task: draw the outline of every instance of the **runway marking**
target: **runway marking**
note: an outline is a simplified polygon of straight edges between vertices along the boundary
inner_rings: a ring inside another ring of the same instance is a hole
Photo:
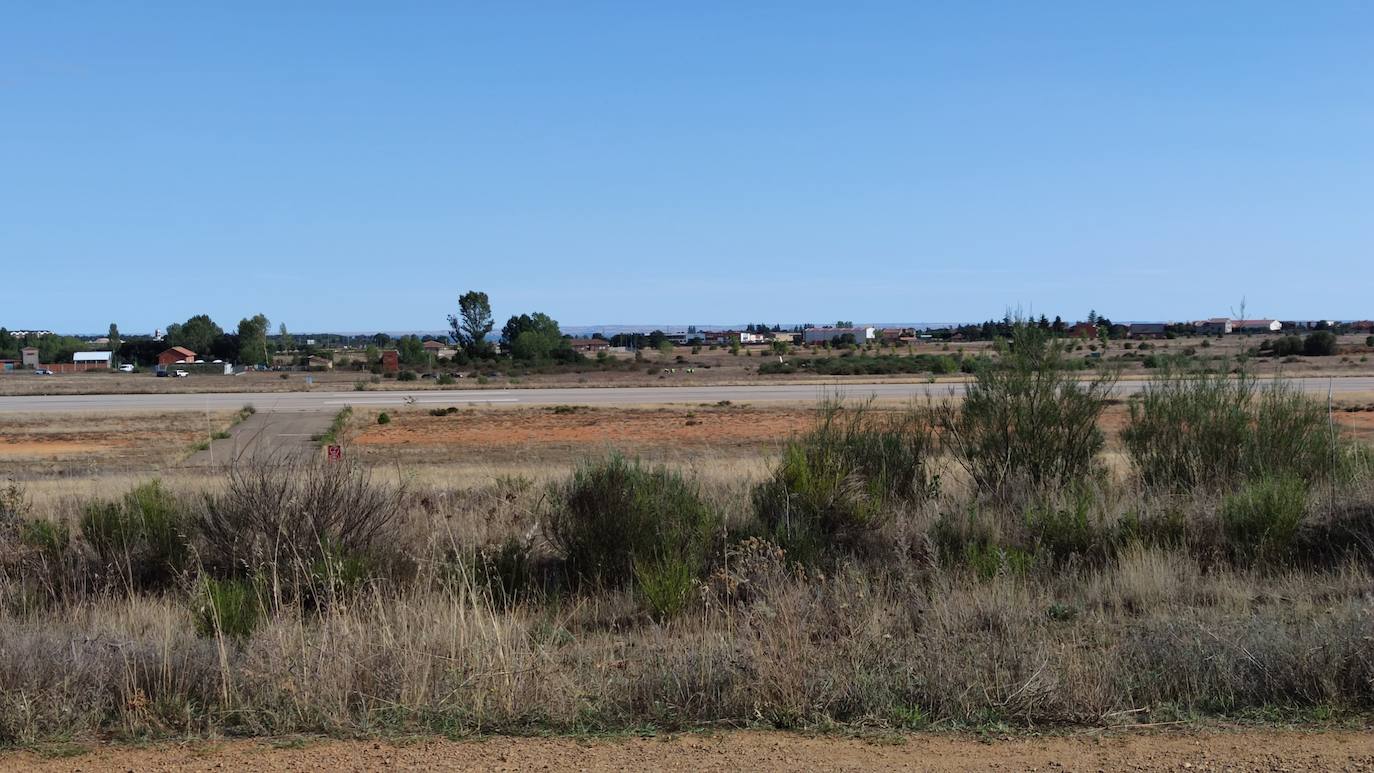
[[[514,402],[520,402],[519,398],[471,398],[457,397],[459,398],[425,399],[416,398],[410,403],[406,402],[404,398],[374,398],[359,400],[344,400],[324,401],[323,405],[360,405],[373,404],[386,405],[395,404],[399,405],[429,403],[450,403],[448,404],[483,402],[492,403],[499,402],[503,403]]]

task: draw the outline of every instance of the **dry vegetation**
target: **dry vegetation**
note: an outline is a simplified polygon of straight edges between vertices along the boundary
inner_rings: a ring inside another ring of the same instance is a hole
[[[237,418],[235,413],[159,412],[155,413],[0,414],[0,477],[34,477],[53,475],[68,477],[94,473],[155,473],[169,470],[182,461],[196,445],[228,427]]]
[[[1213,716],[1309,720],[1365,715],[1374,705],[1374,488],[1363,448],[1335,431],[1324,409],[1291,390],[1244,381],[1243,395],[1205,376],[1168,375],[1123,418],[1122,469],[1109,468],[1098,393],[1056,366],[1057,349],[1031,336],[1015,341],[1015,373],[983,377],[979,399],[900,412],[829,406],[755,477],[699,476],[690,468],[599,456],[570,473],[500,477],[472,487],[343,465],[240,469],[227,481],[201,488],[145,484],[123,495],[51,497],[36,505],[21,486],[7,491],[0,511],[0,743],[111,734],[126,738],[190,733],[581,731],[714,726],[817,727],[1129,725]]]

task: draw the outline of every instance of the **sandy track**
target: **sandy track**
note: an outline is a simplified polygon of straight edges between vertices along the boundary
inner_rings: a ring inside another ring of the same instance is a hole
[[[408,743],[357,741],[257,741],[207,742],[139,748],[102,747],[83,755],[56,758],[30,752],[0,754],[0,769],[49,771],[372,770],[433,770],[474,769],[508,771],[539,769],[618,770],[1054,770],[1058,771],[1177,770],[1208,771],[1235,770],[1341,770],[1374,771],[1374,735],[1367,731],[1298,731],[1250,729],[1239,731],[1168,732],[983,740],[969,736],[927,734],[863,739],[833,736],[813,737],[782,733],[749,732],[625,739],[491,738],[469,741],[421,740]]]

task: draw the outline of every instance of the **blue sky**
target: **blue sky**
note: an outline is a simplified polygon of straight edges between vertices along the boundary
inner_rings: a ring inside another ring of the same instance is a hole
[[[206,311],[226,327],[257,311],[296,330],[439,329],[463,289],[489,291],[498,317],[541,309],[567,324],[978,320],[1018,307],[1076,319],[1093,309],[1119,320],[1184,319],[1225,314],[1244,297],[1253,316],[1374,317],[1374,3],[1362,2],[747,2],[66,3],[48,0],[6,5],[0,45],[0,325],[80,331],[147,330]]]

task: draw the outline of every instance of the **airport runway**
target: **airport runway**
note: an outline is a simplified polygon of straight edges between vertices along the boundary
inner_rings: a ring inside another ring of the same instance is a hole
[[[622,405],[714,403],[725,399],[735,403],[812,402],[827,394],[859,401],[870,397],[885,401],[944,396],[962,391],[963,384],[891,383],[836,383],[832,384],[788,384],[743,386],[472,389],[409,391],[334,391],[243,393],[17,396],[0,396],[0,413],[18,413],[205,410],[234,410],[250,403],[263,412],[335,412],[346,405],[362,408],[394,408],[406,406],[555,405],[617,406]],[[1374,392],[1374,377],[1294,379],[1304,390],[1314,394]],[[1148,381],[1121,381],[1115,391],[1122,396],[1141,390]]]

